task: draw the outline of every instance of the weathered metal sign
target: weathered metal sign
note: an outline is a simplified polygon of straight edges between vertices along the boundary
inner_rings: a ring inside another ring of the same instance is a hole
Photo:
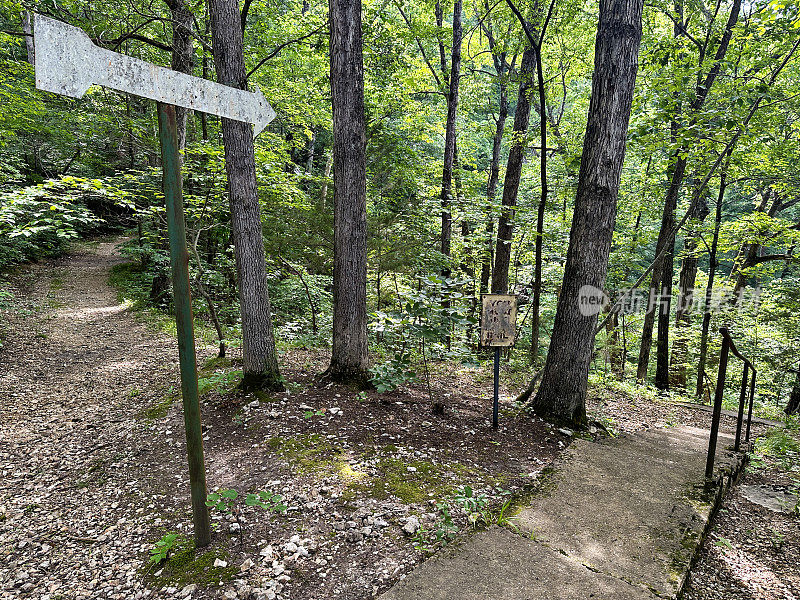
[[[261,92],[255,93],[230,87],[201,78],[181,73],[96,46],[82,29],[36,14],[34,22],[35,68],[36,88],[75,98],[81,98],[92,84],[99,85],[165,103],[254,124],[254,134],[258,135],[274,118],[276,114]]]
[[[481,345],[485,347],[509,347],[514,345],[516,333],[517,303],[517,296],[508,294],[483,294],[482,299],[481,322]]]

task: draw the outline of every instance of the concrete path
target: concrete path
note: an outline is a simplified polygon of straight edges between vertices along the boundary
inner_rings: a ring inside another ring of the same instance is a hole
[[[733,440],[721,436],[718,446],[716,484],[704,487],[704,471],[709,432],[686,426],[623,436],[597,443],[577,439],[516,518],[517,532],[497,527],[476,534],[430,559],[381,597],[385,600],[460,600],[477,599],[534,600],[646,600],[676,597],[704,535],[712,510],[742,463],[727,448]]]

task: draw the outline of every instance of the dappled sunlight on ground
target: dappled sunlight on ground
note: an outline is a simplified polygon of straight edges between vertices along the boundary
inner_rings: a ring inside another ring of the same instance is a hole
[[[88,307],[76,309],[58,311],[58,316],[66,319],[82,321],[90,320],[111,315],[117,315],[127,310],[128,306],[126,303],[114,305],[115,306]]]
[[[771,568],[740,549],[715,547],[714,553],[725,568],[726,575],[753,594],[754,599],[761,600],[772,598],[777,590],[784,595],[785,600],[792,600],[796,598],[782,582],[780,578],[773,572]]]

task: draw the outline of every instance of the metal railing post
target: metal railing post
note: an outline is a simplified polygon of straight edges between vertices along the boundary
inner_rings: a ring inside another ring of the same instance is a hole
[[[753,408],[755,389],[756,375],[756,371],[753,366],[752,372],[753,370],[750,385],[750,392],[749,407],[748,411],[746,432],[745,439],[745,443],[749,444],[750,439],[751,423]]]
[[[740,449],[740,445],[743,421],[745,404],[746,404],[749,378],[749,364],[744,362],[743,367],[742,382],[741,382],[739,402],[734,450],[737,453]]]
[[[705,474],[706,479],[712,479],[721,412],[730,343],[728,337],[723,334],[723,340],[721,349],[717,383],[713,408],[711,429]]]

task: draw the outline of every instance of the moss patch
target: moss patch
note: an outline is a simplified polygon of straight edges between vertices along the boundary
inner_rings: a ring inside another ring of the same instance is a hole
[[[216,356],[205,361],[200,369],[200,375],[204,376],[220,369],[227,369],[233,366],[233,361],[229,358]]]
[[[240,570],[235,566],[215,567],[214,563],[218,559],[229,562],[229,555],[221,549],[214,549],[203,552],[197,552],[193,540],[182,539],[179,549],[164,562],[157,566],[148,565],[146,569],[153,572],[161,572],[157,577],[151,574],[147,578],[152,587],[174,586],[179,588],[193,583],[203,587],[214,585],[231,580]]]
[[[448,474],[452,470],[426,461],[414,461],[407,463],[399,458],[388,456],[382,456],[375,465],[380,475],[351,483],[347,486],[353,494],[363,495],[381,500],[394,496],[405,503],[420,503],[431,497],[438,497],[451,495],[456,485],[449,481]],[[409,471],[410,466],[415,471]]]
[[[489,475],[478,468],[465,466],[459,463],[435,463],[424,460],[407,461],[393,455],[398,449],[390,444],[382,448],[370,448],[361,457],[369,459],[370,471],[377,471],[376,476],[353,468],[342,449],[319,434],[309,434],[289,438],[271,437],[266,444],[289,462],[295,474],[335,475],[346,484],[341,499],[348,503],[359,497],[367,497],[384,500],[392,496],[407,504],[412,504],[451,496],[459,486],[479,482],[494,486],[501,485],[508,477]]]
[[[269,446],[290,463],[294,470],[299,474],[320,473],[337,473],[342,467],[342,452],[340,448],[329,442],[322,436],[318,434],[302,435],[289,438],[275,437],[270,438],[267,442]]]
[[[505,478],[490,476],[480,470],[457,463],[435,463],[423,460],[415,460],[407,462],[391,454],[397,450],[396,446],[388,445],[378,450],[379,456],[374,466],[378,472],[378,476],[361,478],[348,484],[343,495],[343,500],[351,500],[360,495],[382,500],[392,496],[407,504],[419,503],[432,499],[437,499],[451,496],[459,486],[478,481],[492,485],[500,485]]]
[[[162,398],[151,405],[139,411],[136,415],[137,418],[141,420],[152,421],[165,418],[171,406],[178,396],[173,392],[170,391]]]

